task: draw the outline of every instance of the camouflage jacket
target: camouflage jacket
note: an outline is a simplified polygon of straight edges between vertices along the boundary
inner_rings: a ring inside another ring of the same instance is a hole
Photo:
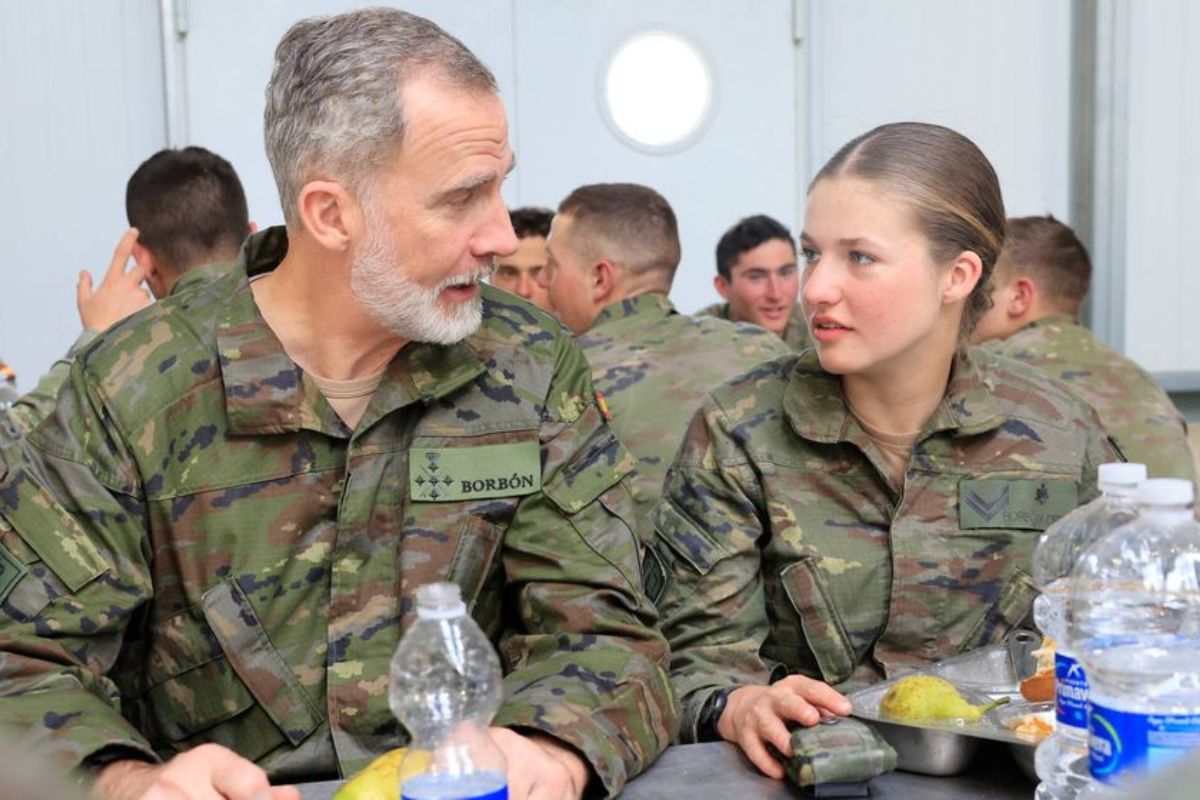
[[[1052,315],[1031,323],[1005,340],[989,342],[986,346],[1007,357],[1025,362],[1056,376],[1095,409],[1106,430],[1129,460],[1146,464],[1150,477],[1177,477],[1196,481],[1195,468],[1188,440],[1186,423],[1168,396],[1150,375],[1134,362],[1099,342],[1089,330],[1067,315]]]
[[[731,323],[709,317],[691,317],[678,313],[663,293],[647,293],[615,303],[602,310],[590,330],[577,339],[591,367],[594,387],[602,393],[612,414],[610,424],[620,440],[637,457],[638,473],[632,484],[639,520],[645,523],[660,494],[667,467],[678,449],[688,423],[711,389],[758,363],[790,352],[780,339],[758,326]]]
[[[1040,531],[1062,514],[1095,495],[1096,466],[1116,458],[1089,407],[1030,367],[985,353],[958,357],[945,397],[918,437],[901,490],[888,483],[885,459],[846,407],[840,379],[821,370],[815,350],[775,360],[713,391],[690,426],[655,513],[656,541],[646,565],[647,590],[658,601],[664,633],[672,644],[672,677],[681,705],[681,738],[695,739],[698,713],[712,690],[722,686],[767,682],[791,671],[851,688],[915,663],[928,662],[995,641],[1027,620],[1036,592],[1030,560]]]
[[[199,290],[169,298],[117,325],[79,355],[52,415],[29,436],[31,458],[84,535],[31,527],[4,547],[30,570],[0,607],[0,722],[30,729],[44,749],[74,763],[111,746],[164,758],[201,743],[217,742],[262,765],[276,781],[301,781],[348,775],[405,738],[387,705],[389,659],[415,611],[415,587],[441,579],[458,582],[472,614],[499,648],[508,696],[493,724],[542,731],[577,748],[612,795],[671,741],[676,713],[654,606],[644,597],[627,475],[635,466],[596,408],[586,362],[566,331],[534,306],[484,286],[484,323],[476,333],[451,347],[411,343],[398,352],[356,430],[350,431],[284,349],[258,312],[246,277],[272,270],[287,249],[284,229],[270,229],[246,242],[242,267]],[[26,498],[0,492],[0,512],[22,511]]]
[[[58,391],[67,380],[75,357],[97,336],[97,332],[85,329],[80,334],[65,356],[56,361],[33,389],[19,398],[10,411],[10,415],[21,431],[27,433],[54,410]],[[173,295],[208,282],[232,267],[229,263],[207,265],[189,270],[175,282],[170,291]]]
[[[782,337],[784,342],[794,353],[812,347],[813,343],[803,313],[801,304],[797,303],[794,307]],[[726,320],[730,320],[730,304],[721,302],[707,306],[697,311],[695,316],[708,316]]]

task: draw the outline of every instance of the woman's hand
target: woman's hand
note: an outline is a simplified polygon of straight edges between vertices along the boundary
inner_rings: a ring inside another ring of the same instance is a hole
[[[784,778],[784,768],[767,751],[766,744],[770,743],[784,756],[791,757],[790,733],[786,723],[792,721],[807,727],[817,724],[823,717],[849,715],[852,706],[845,697],[824,683],[794,674],[769,686],[743,686],[730,693],[726,700],[726,706],[717,723],[717,731],[723,739],[738,744],[752,762],[767,776],[777,779]]]

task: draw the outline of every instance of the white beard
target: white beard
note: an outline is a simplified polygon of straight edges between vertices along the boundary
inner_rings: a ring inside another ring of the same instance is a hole
[[[369,224],[367,235],[351,267],[351,292],[356,301],[380,324],[395,334],[407,340],[446,345],[460,341],[476,331],[482,323],[482,297],[478,294],[466,302],[453,304],[446,310],[439,302],[440,293],[449,287],[481,282],[492,274],[495,264],[486,264],[466,275],[448,278],[430,289],[409,278],[392,242],[375,233],[384,229],[382,225]]]

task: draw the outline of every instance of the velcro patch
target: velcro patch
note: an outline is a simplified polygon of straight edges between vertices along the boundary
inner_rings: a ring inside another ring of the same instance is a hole
[[[466,500],[527,495],[540,490],[542,485],[540,450],[536,440],[503,444],[438,448],[410,448],[409,490],[412,500],[430,502],[454,502]]]
[[[1022,529],[1042,531],[1062,516],[1078,506],[1078,483],[1071,480],[982,479],[978,480],[962,480],[959,484],[959,513],[961,529],[999,528]]]
[[[0,604],[6,599],[27,571],[27,567],[2,545],[0,545]]]

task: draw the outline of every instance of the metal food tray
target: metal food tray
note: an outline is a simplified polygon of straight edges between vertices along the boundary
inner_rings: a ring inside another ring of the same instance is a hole
[[[1006,727],[1003,722],[1021,714],[1043,711],[1045,706],[1024,703],[1019,692],[1019,681],[1013,662],[1016,652],[1011,653],[1008,644],[984,648],[931,665],[857,691],[847,695],[853,706],[853,715],[870,723],[898,753],[898,769],[937,776],[955,775],[965,770],[982,742],[989,740],[1009,744],[1019,764],[1032,776],[1033,756],[1037,742]],[[914,674],[929,674],[944,678],[956,687],[964,698],[974,704],[985,704],[1001,697],[1010,697],[1010,703],[989,711],[977,722],[954,720],[923,722],[906,722],[882,715],[879,708],[883,697],[890,687],[903,678]]]

